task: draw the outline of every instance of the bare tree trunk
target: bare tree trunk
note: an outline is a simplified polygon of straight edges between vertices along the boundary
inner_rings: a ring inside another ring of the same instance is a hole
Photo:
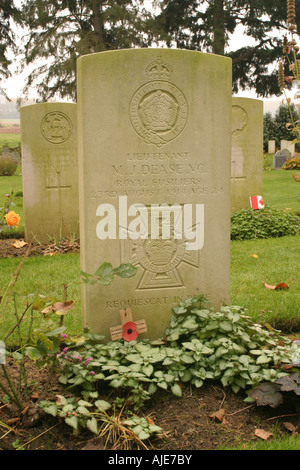
[[[225,49],[225,25],[224,4],[224,0],[214,0],[213,21],[213,53],[221,55],[224,55]]]
[[[94,29],[95,37],[95,52],[99,52],[105,50],[106,50],[106,48],[103,39],[103,20],[102,16],[103,14],[101,10],[101,4],[100,2],[96,0],[92,0],[91,5],[93,14],[92,16]]]

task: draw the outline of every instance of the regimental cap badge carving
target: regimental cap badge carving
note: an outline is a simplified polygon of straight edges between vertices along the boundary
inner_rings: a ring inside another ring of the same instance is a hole
[[[139,136],[148,144],[153,144],[159,147],[168,143],[180,135],[184,128],[187,121],[188,113],[188,106],[184,94],[171,81],[173,70],[171,66],[159,57],[147,66],[146,71],[148,82],[141,86],[132,97],[130,105],[130,117],[132,125]]]
[[[41,131],[44,138],[48,141],[54,144],[60,144],[66,141],[71,136],[72,132],[72,123],[67,115],[58,111],[54,111],[56,112],[51,112],[45,115],[41,123]]]
[[[244,133],[246,129],[246,127],[248,123],[248,116],[245,110],[241,106],[233,105],[232,108],[232,137],[237,137]]]

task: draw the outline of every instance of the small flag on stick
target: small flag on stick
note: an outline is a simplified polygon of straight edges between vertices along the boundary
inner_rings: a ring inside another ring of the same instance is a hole
[[[250,199],[250,204],[251,208],[256,210],[257,209],[263,209],[264,207],[264,202],[262,196],[251,196]]]

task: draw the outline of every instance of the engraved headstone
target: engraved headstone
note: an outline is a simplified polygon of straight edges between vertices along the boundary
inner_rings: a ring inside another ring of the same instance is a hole
[[[82,284],[82,309],[83,325],[110,338],[110,328],[120,324],[119,310],[131,308],[135,321],[146,320],[148,337],[155,338],[162,336],[172,314],[171,307],[191,295],[204,294],[216,307],[229,301],[230,202],[230,130],[231,108],[231,61],[223,57],[191,51],[147,49],[104,52],[88,55],[78,59],[79,182],[81,258],[81,270],[93,274],[104,261],[116,267],[123,263],[132,263],[137,269],[136,275],[128,280],[116,277],[110,286]],[[222,126],[217,125],[222,115]]]
[[[249,207],[249,197],[258,194],[262,194],[263,180],[263,101],[254,99],[235,97],[232,98],[232,134],[231,167],[231,210],[235,211]]]
[[[21,107],[20,112],[22,160],[23,196],[25,237],[28,242],[44,243],[53,239],[58,240],[66,236],[79,236],[78,175],[77,133],[77,120],[76,103],[40,103]]]
[[[291,152],[286,148],[276,152],[273,157],[273,168],[276,169],[281,169],[282,166],[285,162],[287,160],[290,158],[291,158]]]
[[[276,141],[274,140],[269,140],[268,143],[268,153],[272,153],[274,154],[276,150]]]
[[[285,149],[289,150],[290,153],[294,153],[295,151],[295,142],[286,140],[281,140],[281,145],[280,150],[285,150]]]

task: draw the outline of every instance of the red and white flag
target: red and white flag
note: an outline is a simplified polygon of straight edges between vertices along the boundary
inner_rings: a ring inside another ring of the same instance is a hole
[[[252,209],[263,209],[264,207],[264,202],[262,196],[251,196],[250,199],[250,205]]]

